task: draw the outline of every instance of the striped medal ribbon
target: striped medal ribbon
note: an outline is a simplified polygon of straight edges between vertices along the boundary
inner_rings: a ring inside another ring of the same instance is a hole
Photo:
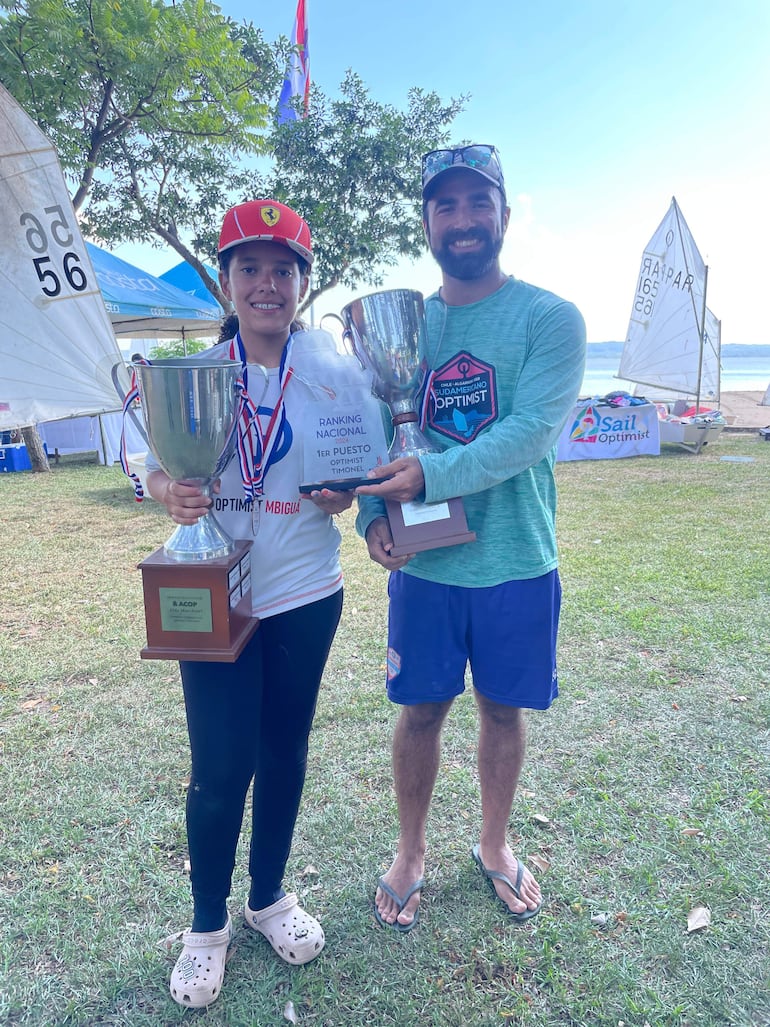
[[[273,459],[276,443],[281,436],[286,419],[284,401],[285,391],[294,373],[290,360],[293,338],[288,338],[283,350],[279,370],[279,396],[265,429],[263,430],[258,410],[248,393],[248,372],[245,349],[239,332],[231,341],[229,351],[230,359],[241,361],[243,371],[238,383],[241,395],[237,426],[236,442],[245,498],[252,504],[260,502],[264,492],[264,481]]]

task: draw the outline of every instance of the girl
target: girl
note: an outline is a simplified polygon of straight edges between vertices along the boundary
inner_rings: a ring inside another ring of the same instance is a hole
[[[354,386],[365,403],[373,403],[363,373],[354,360],[337,354],[331,335],[318,330],[304,330],[294,318],[307,289],[313,258],[309,225],[291,209],[273,200],[257,200],[237,205],[226,214],[219,241],[220,283],[238,314],[239,331],[207,352],[206,359],[241,359],[246,389],[259,417],[251,430],[259,432],[264,460],[254,502],[245,501],[239,461],[233,458],[223,472],[213,503],[217,518],[234,539],[251,539],[253,612],[262,622],[236,663],[184,662],[180,664],[193,766],[186,809],[193,906],[192,928],[181,936],[184,947],[171,975],[170,994],[182,1006],[208,1006],[219,995],[232,927],[227,905],[247,790],[253,779],[253,805],[249,862],[250,890],[244,909],[246,925],[264,935],[281,958],[296,965],[315,959],[325,943],[322,926],[281,887],[305,778],[309,735],[321,678],[341,612],[343,596],[338,533],[331,516],[351,506],[352,492],[322,489],[301,500],[298,488],[303,479],[302,425],[309,409],[332,416],[338,391]],[[149,490],[178,524],[195,523],[211,502],[197,487],[170,480],[155,462],[147,480]]]

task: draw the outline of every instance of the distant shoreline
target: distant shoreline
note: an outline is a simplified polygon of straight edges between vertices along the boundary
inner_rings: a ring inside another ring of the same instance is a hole
[[[721,353],[722,359],[747,359],[770,362],[770,343],[764,343],[749,344],[743,343],[731,343],[721,346]],[[589,358],[596,359],[604,359],[619,358],[625,344],[620,341],[606,341],[604,342],[591,342],[587,344]]]
[[[763,394],[770,384],[770,344],[747,345],[732,344],[721,348],[721,393],[732,392],[747,392],[760,390]],[[626,391],[640,393],[643,388],[628,380],[617,376],[624,344],[620,342],[588,343],[584,377],[581,386],[581,395],[603,395],[615,391]]]

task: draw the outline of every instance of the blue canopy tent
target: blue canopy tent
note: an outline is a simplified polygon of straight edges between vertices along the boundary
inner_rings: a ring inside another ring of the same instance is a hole
[[[91,243],[86,243],[88,251],[115,335],[139,338],[163,338],[193,335],[211,336],[217,334],[223,313],[221,308],[209,293],[205,302],[113,255]]]
[[[170,284],[198,300],[208,304],[213,303],[214,299],[197,271],[186,261],[182,261],[159,276],[161,280]],[[204,266],[212,278],[216,281],[218,280],[218,271],[206,263]]]
[[[138,339],[172,338],[182,336],[210,336],[218,334],[223,312],[210,295],[204,302],[91,243],[85,244],[114,334],[119,337]],[[125,423],[121,411],[89,417],[39,423],[38,428],[51,453],[63,454],[96,451],[101,461],[109,465],[119,459],[121,432],[125,429],[130,465],[142,477],[143,459],[147,446],[141,421],[136,421],[136,411]],[[129,387],[124,364],[117,362],[112,369],[116,405]]]

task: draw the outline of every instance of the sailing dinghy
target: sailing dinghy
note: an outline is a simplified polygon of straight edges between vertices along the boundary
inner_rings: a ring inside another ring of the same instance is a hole
[[[617,376],[645,387],[647,398],[658,400],[679,399],[672,407],[676,416],[665,416],[660,423],[660,441],[678,444],[695,453],[719,435],[724,427],[724,420],[719,412],[721,323],[706,305],[708,271],[675,198],[645,249],[641,261],[626,339]]]

